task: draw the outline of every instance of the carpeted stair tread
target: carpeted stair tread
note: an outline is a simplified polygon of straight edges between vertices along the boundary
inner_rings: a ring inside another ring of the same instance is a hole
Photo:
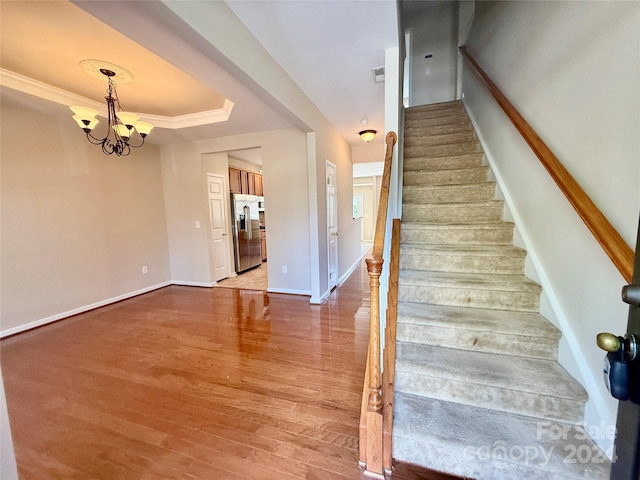
[[[426,127],[407,127],[404,131],[404,138],[408,139],[419,136],[420,137],[424,136],[427,137],[437,135],[444,135],[453,133],[470,132],[475,132],[470,121],[467,119],[461,118],[458,122],[441,125],[434,125]]]
[[[521,275],[498,275],[476,274],[462,274],[458,273],[454,274],[438,272],[427,272],[408,270],[401,270],[399,273],[399,283],[406,285],[419,285],[426,284],[437,285],[445,287],[456,288],[468,287],[469,288],[488,288],[505,291],[518,291],[534,293],[540,293],[541,287],[536,283]]]
[[[420,186],[452,185],[475,184],[490,181],[488,180],[489,167],[485,166],[476,166],[478,167],[428,170],[419,170],[407,171],[403,173],[403,181],[405,186],[419,185]]]
[[[442,145],[427,146],[417,145],[411,146],[411,145],[404,148],[404,157],[408,158],[424,156],[430,156],[434,157],[465,154],[466,153],[481,152],[482,150],[480,144],[477,140],[475,141]]]
[[[490,200],[482,202],[416,203],[405,203],[403,207],[403,219],[413,222],[418,222],[454,224],[471,223],[494,222],[498,221],[502,218],[504,210],[504,203],[499,200]]]
[[[429,468],[481,480],[602,480],[609,479],[610,462],[585,434],[582,428],[557,422],[547,422],[528,417],[448,402],[396,393],[394,409],[395,413],[393,455],[397,460],[422,465]],[[579,449],[589,451],[591,462],[582,463],[570,455]],[[567,435],[552,435],[556,428],[564,431]]]
[[[524,262],[527,252],[517,247],[509,246],[463,246],[402,244],[400,250],[400,269],[472,273],[524,274]]]
[[[399,274],[398,289],[398,300],[421,303],[441,305],[537,312],[539,307],[540,286],[521,275],[506,275],[436,272],[409,270],[401,270]]]
[[[558,329],[552,324],[537,313],[527,312],[518,312],[489,309],[467,308],[433,305],[427,305],[416,303],[404,302],[398,305],[398,324],[410,324],[420,326],[440,326],[448,328],[455,328],[480,332],[489,332],[538,338],[547,338],[558,341],[561,335]],[[410,338],[402,338],[402,341],[411,342]]]
[[[483,183],[471,184],[441,185],[424,186],[422,185],[408,185],[403,188],[402,196],[405,203],[436,203],[492,201],[495,197],[496,185],[492,182],[481,182]]]
[[[494,355],[481,352],[464,351],[442,347],[401,342],[398,346],[396,370],[421,373],[427,375],[467,381],[472,384],[498,386],[522,391],[556,396],[560,398],[581,399],[586,401],[587,397],[583,388],[575,382],[559,364],[548,360]]]
[[[499,255],[514,256],[521,258],[526,257],[526,251],[521,248],[513,246],[486,246],[482,245],[472,246],[452,246],[444,244],[442,245],[427,245],[419,244],[405,243],[401,245],[401,254],[410,254],[435,253],[439,252],[444,254],[447,253],[463,255],[476,255],[495,256]]]
[[[412,107],[405,109],[405,114],[406,118],[412,121],[415,121],[423,119],[438,118],[446,117],[450,115],[458,115],[466,117],[466,112],[461,103],[451,103],[453,104],[443,105],[431,108]]]
[[[439,346],[456,349],[490,353],[494,354],[546,359],[556,361],[560,333],[553,325],[537,313],[488,309],[456,307],[406,302],[398,304],[397,329],[397,341],[402,342]]]
[[[473,142],[477,141],[475,133],[473,130],[468,131],[463,131],[453,132],[434,134],[416,135],[409,137],[405,137],[406,139],[404,143],[405,147],[414,146],[428,146],[437,145],[458,144],[468,142]]]
[[[484,157],[484,152],[474,152],[465,154],[437,157],[421,157],[405,158],[403,166],[404,172],[408,173],[412,171],[448,169],[456,169],[476,167],[482,166]]]
[[[397,347],[396,376],[395,387],[396,391],[448,401],[534,417],[546,420],[578,423],[582,418],[584,403],[587,399],[585,391],[555,361],[468,351],[435,346],[400,342]]]
[[[438,127],[446,125],[454,126],[457,125],[468,125],[470,122],[466,114],[458,113],[449,113],[444,116],[438,117],[414,118],[409,124],[405,124],[411,129],[419,128],[424,129],[428,129],[432,127]]]
[[[511,245],[513,241],[513,224],[501,221],[478,223],[439,223],[411,222],[403,220],[401,230],[401,243],[414,242],[420,242],[428,244],[442,244],[479,245],[489,244],[500,245]]]

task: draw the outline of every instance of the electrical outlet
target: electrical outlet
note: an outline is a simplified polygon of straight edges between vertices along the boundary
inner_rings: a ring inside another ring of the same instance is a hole
[[[200,228],[200,221],[195,221],[195,228],[198,229]]]
[[[284,265],[282,267],[282,273],[285,274],[287,273],[287,267],[288,266]]]
[[[148,267],[146,266],[142,266],[142,274],[144,274],[144,275],[148,274]]]

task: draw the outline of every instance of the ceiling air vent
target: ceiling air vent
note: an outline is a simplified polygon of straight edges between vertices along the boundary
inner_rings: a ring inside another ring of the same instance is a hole
[[[384,66],[380,66],[371,69],[375,84],[376,83],[380,83],[384,81],[385,73],[385,68]]]

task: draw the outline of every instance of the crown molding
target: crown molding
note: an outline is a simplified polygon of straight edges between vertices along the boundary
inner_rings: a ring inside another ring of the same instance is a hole
[[[80,105],[96,109],[99,116],[106,117],[107,113],[106,104],[92,100],[87,98],[19,74],[6,69],[0,68],[0,85],[12,89],[67,106]],[[219,109],[199,112],[172,117],[134,112],[141,116],[144,120],[148,121],[158,128],[177,129],[223,122],[228,121],[234,106],[233,102],[225,98],[223,106]]]

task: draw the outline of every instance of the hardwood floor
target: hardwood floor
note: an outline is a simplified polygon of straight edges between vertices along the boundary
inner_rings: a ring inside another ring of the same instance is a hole
[[[20,479],[279,479],[361,479],[357,463],[358,419],[368,332],[367,320],[353,318],[369,285],[365,270],[357,270],[322,306],[310,306],[306,297],[223,288],[168,287],[0,341],[2,369]],[[399,480],[454,478],[400,464],[391,478]]]

